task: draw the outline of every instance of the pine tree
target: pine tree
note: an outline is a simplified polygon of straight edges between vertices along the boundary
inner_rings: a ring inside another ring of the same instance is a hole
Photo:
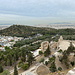
[[[15,64],[14,71],[14,75],[18,75],[18,73],[16,65]]]
[[[27,60],[29,64],[30,66],[34,60],[35,60],[32,53],[29,53],[28,56],[28,60]]]
[[[3,71],[3,68],[0,64],[0,73],[4,72]]]
[[[72,52],[75,52],[74,49],[75,51],[75,48],[72,43],[71,41],[70,44],[70,45],[67,50],[67,54],[70,54]]]
[[[56,67],[54,62],[53,62],[50,67],[50,71],[53,72],[57,71]]]
[[[48,46],[48,47],[46,51],[44,53],[45,58],[46,57],[50,55],[51,53],[49,45]]]
[[[21,55],[21,59],[24,63],[26,60],[26,52],[23,50],[22,50]]]
[[[68,61],[69,63],[67,51],[65,51],[63,52],[62,63],[66,63],[65,64],[67,68],[68,69],[69,69],[69,65]]]

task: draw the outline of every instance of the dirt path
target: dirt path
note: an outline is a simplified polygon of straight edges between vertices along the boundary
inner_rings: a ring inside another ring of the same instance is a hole
[[[58,54],[54,55],[56,56],[55,62],[57,69],[60,67],[63,69],[61,70],[66,70],[66,66],[59,61],[59,59]]]

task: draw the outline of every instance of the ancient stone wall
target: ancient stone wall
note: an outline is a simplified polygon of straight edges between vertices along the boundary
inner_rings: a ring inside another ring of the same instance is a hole
[[[43,52],[48,48],[49,42],[47,41],[45,41],[41,43],[41,48]]]

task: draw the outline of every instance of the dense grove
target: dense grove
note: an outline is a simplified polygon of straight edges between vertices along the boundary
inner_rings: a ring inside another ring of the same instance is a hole
[[[30,47],[25,47],[21,48],[21,49],[16,47],[16,48],[9,49],[11,48],[7,47],[6,48],[5,47],[6,51],[1,51],[0,54],[0,73],[3,72],[3,67],[1,66],[15,66],[16,63],[17,65],[18,66],[24,69],[24,70],[28,69],[31,64],[33,63],[34,59],[33,54],[32,54],[30,49],[28,48]],[[28,66],[28,67],[27,68],[27,66]]]

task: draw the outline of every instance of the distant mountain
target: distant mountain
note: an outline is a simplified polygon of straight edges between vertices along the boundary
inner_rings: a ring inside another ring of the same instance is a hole
[[[54,23],[49,23],[52,24],[73,24],[75,23],[63,22],[58,22]]]
[[[70,28],[68,29],[72,28],[75,29],[75,23],[72,23],[63,22],[59,23],[51,23],[47,25],[43,24],[45,25],[40,24],[42,25],[36,25],[36,27],[45,27],[58,29],[63,29]]]

